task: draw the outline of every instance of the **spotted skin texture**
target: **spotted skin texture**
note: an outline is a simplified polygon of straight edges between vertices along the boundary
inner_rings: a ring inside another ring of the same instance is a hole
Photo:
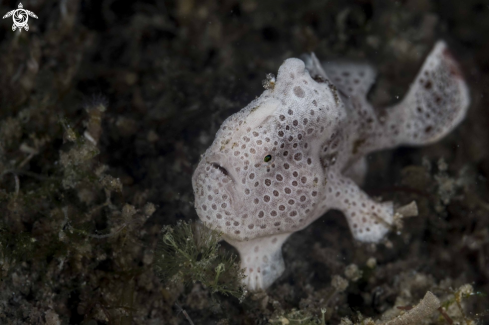
[[[240,111],[226,119],[217,133],[214,141],[203,156],[193,176],[193,186],[195,194],[195,207],[200,219],[208,226],[222,231],[226,240],[238,249],[246,276],[245,283],[251,291],[267,289],[285,270],[281,247],[291,233],[303,229],[330,209],[337,209],[344,213],[355,239],[364,242],[378,242],[385,236],[393,222],[393,202],[378,202],[371,199],[358,186],[363,180],[367,166],[365,157],[368,153],[405,144],[422,145],[434,142],[449,132],[462,120],[469,105],[469,94],[456,63],[448,52],[445,43],[440,41],[436,44],[401,104],[387,109],[384,115],[378,116],[365,97],[375,78],[375,70],[368,65],[343,62],[321,64],[313,54],[301,60],[293,58],[285,61],[279,69],[276,81],[271,79],[262,95]]]

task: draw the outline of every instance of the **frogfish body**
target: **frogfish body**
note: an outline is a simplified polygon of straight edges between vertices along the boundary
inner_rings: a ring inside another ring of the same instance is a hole
[[[363,242],[379,242],[393,225],[394,210],[392,202],[378,202],[372,199],[359,188],[367,168],[366,155],[372,152],[404,145],[420,146],[432,143],[442,138],[461,122],[465,115],[470,102],[468,89],[459,69],[443,41],[439,41],[429,55],[401,103],[385,110],[385,114],[379,116],[365,97],[375,80],[375,71],[370,65],[350,63],[320,63],[314,54],[305,57],[304,61],[294,58],[288,59],[280,66],[276,79],[270,76],[262,95],[224,121],[211,145],[202,157],[192,178],[195,197],[195,208],[200,219],[208,226],[222,231],[225,239],[239,251],[246,277],[244,281],[250,291],[267,289],[282,274],[284,267],[281,246],[291,234],[306,227],[330,209],[340,210],[345,215],[354,238]]]

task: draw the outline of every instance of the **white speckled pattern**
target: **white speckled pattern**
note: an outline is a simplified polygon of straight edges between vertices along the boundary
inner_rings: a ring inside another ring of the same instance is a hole
[[[449,54],[444,42],[438,42],[426,61],[403,101],[398,105],[389,109],[383,118],[379,118],[365,97],[375,78],[375,71],[368,65],[345,63],[329,63],[322,66],[313,54],[305,58],[305,62],[294,58],[286,60],[279,69],[275,84],[264,91],[262,95],[223,123],[213,143],[203,156],[193,176],[196,209],[200,219],[210,227],[223,231],[226,240],[238,249],[247,275],[245,281],[250,290],[267,289],[284,270],[281,247],[290,234],[307,226],[330,209],[338,209],[345,214],[354,238],[364,242],[379,242],[392,225],[394,210],[391,202],[378,203],[370,198],[356,185],[363,180],[366,169],[365,155],[372,151],[395,147],[402,144],[421,145],[436,141],[452,130],[464,117],[469,104],[469,94],[456,63]]]

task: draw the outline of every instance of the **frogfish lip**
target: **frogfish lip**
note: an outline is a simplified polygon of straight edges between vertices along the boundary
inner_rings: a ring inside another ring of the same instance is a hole
[[[199,165],[195,173],[203,173],[206,178],[211,178],[217,180],[219,179],[224,185],[228,185],[230,183],[234,183],[235,179],[232,174],[232,171],[228,169],[226,165],[223,161],[226,158],[219,154],[214,153],[210,154],[206,154],[199,164]]]
[[[222,172],[224,175],[229,176],[229,171],[228,173],[227,169],[220,165],[216,162],[212,162],[211,165],[214,168]]]
[[[216,188],[226,190],[230,195],[234,194],[233,188],[235,184],[235,179],[228,168],[227,168],[215,157],[205,157],[199,164],[193,175],[193,181],[194,189],[202,188],[203,186],[206,190],[210,190],[210,188]]]
[[[235,184],[233,176],[228,168],[227,168],[216,159],[205,159],[200,162],[195,171],[192,180],[195,197],[195,208],[200,219],[204,222],[209,222],[211,226],[219,228],[232,221],[230,219],[235,213],[236,204],[235,199]]]
[[[207,177],[218,180],[223,185],[221,186],[226,186],[232,184],[234,184],[235,179],[231,173],[224,165],[219,162],[215,161],[210,161],[205,163],[205,169],[204,167],[206,177]]]

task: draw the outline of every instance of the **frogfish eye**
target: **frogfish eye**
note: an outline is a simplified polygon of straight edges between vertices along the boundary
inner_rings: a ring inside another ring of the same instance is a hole
[[[269,162],[272,158],[272,156],[270,155],[268,155],[264,157],[264,161],[266,162]]]

